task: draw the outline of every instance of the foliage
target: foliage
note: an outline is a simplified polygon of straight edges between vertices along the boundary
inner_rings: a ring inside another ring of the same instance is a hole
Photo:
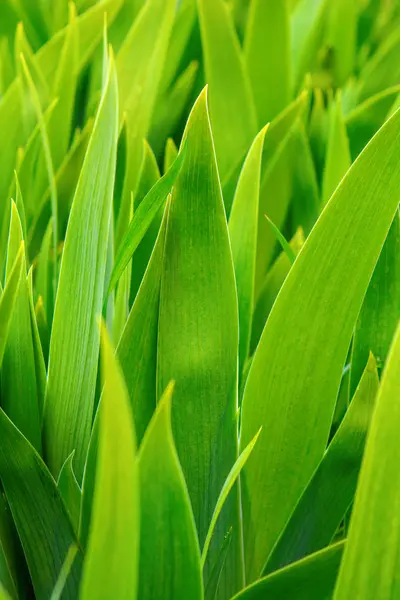
[[[400,368],[400,1],[394,0],[125,0],[4,0],[0,1],[0,441],[0,598],[15,600],[187,600],[349,600],[399,600],[400,482],[398,463]]]

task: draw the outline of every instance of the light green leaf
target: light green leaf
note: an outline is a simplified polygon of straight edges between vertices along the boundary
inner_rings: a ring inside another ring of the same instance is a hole
[[[239,476],[241,471],[249,457],[258,439],[260,432],[258,432],[254,438],[239,456],[228,475],[218,498],[211,521],[203,547],[201,561],[203,569],[204,567],[207,555],[216,524],[226,501]]]
[[[297,4],[292,14],[291,23],[292,41],[291,39],[293,73],[293,84],[295,93],[298,90],[301,83],[308,70],[312,67],[321,41],[326,8],[328,4],[327,0],[300,0]]]
[[[171,399],[173,388],[172,383],[166,390],[146,433],[139,452],[140,493],[142,501],[140,507],[140,570],[138,598],[142,600],[150,600],[159,596],[161,589],[163,600],[201,600],[203,596],[200,559],[200,553],[194,520],[189,497],[184,478],[174,444],[171,426]]]
[[[76,479],[81,480],[91,427],[97,369],[99,334],[96,318],[101,313],[105,272],[107,244],[110,222],[115,171],[118,123],[118,108],[117,85],[114,65],[111,57],[108,78],[81,172],[71,210],[63,253],[51,336],[49,365],[44,417],[44,434],[47,460],[53,474],[57,476],[66,458],[75,448]],[[65,315],[73,315],[73,319],[67,319]],[[89,229],[92,235],[87,235]]]
[[[73,564],[78,552],[78,545],[72,545],[69,549],[62,567],[60,572],[55,586],[51,595],[50,600],[60,600],[64,591],[66,583],[71,571]]]
[[[400,490],[398,433],[400,420],[400,407],[396,400],[400,393],[400,331],[398,327],[390,352],[376,402],[376,407],[367,442],[349,530],[348,540],[338,578],[334,599],[339,600],[351,598],[355,600],[393,600],[398,597],[399,589],[398,574],[399,562],[399,529],[398,522]]]
[[[267,215],[264,215],[266,219],[274,233],[282,249],[286,254],[292,265],[296,259],[296,255],[291,247],[289,242],[287,241],[285,237],[279,229]]]
[[[249,79],[244,62],[244,58],[235,31],[233,22],[226,3],[222,0],[197,0],[205,66],[205,76],[210,88],[210,114],[214,137],[219,170],[222,181],[226,181],[238,165],[250,146],[257,132],[257,117]]]
[[[291,65],[290,42],[290,26],[289,9],[287,0],[252,0],[247,21],[247,26],[244,44],[244,51],[247,69],[250,78],[255,104],[257,110],[259,127],[263,126],[277,116],[289,104],[291,97]]]
[[[102,374],[104,386],[100,407],[99,442],[93,505],[88,544],[85,558],[80,600],[93,600],[109,598],[127,599],[136,600],[139,533],[139,502],[138,467],[135,459],[136,445],[133,421],[128,394],[120,367],[117,362],[104,325],[102,325]]]
[[[75,531],[78,532],[79,521],[80,517],[81,491],[76,479],[73,468],[73,462],[74,452],[69,456],[66,460],[61,469],[57,482],[57,486],[69,515],[70,519]]]
[[[126,114],[128,142],[125,179],[121,204],[118,216],[116,232],[116,246],[117,250],[129,223],[130,202],[131,194],[136,195],[143,152],[143,140],[147,139],[166,55],[174,18],[176,0],[148,0],[144,5],[128,34],[118,54],[117,61],[117,68],[120,98],[120,114]]]
[[[2,406],[9,417],[40,453],[42,445],[41,439],[40,406],[37,390],[37,383],[34,348],[33,344],[29,292],[26,276],[26,263],[25,256],[22,256],[21,278],[19,285],[9,329],[3,360],[1,376]],[[10,279],[13,266],[22,243],[22,228],[15,202],[12,204],[9,240],[7,256],[6,277],[6,283]]]
[[[14,312],[15,306],[17,299],[21,277],[25,263],[24,257],[25,249],[24,244],[22,241],[8,276],[5,288],[0,297],[0,367],[2,364],[5,350],[10,329],[10,326]]]
[[[72,527],[55,483],[43,461],[32,446],[0,409],[0,476],[19,536],[21,540],[35,591],[35,595],[38,600],[48,600],[52,592],[69,547],[77,542]],[[72,600],[77,598],[82,556],[79,552],[66,585],[64,598]]]
[[[338,87],[342,86],[353,73],[355,68],[357,47],[357,31],[359,7],[357,3],[346,0],[334,0],[328,3],[327,18],[327,27],[326,40],[329,47],[333,53],[333,67],[332,69],[335,83]]]
[[[328,137],[325,167],[323,175],[322,190],[322,205],[325,205],[350,167],[352,162],[350,152],[349,142],[343,117],[341,99],[340,93],[338,93],[334,103],[331,107],[329,132]]]
[[[18,77],[10,86],[5,95],[0,101],[0,130],[7,141],[7,148],[2,153],[2,176],[0,180],[0,197],[6,198],[15,165],[15,158],[18,147],[24,145],[30,132],[25,131],[22,116],[22,109],[21,81]],[[77,18],[77,37],[79,41],[79,72],[83,69],[102,38],[104,13],[107,12],[108,24],[112,23],[121,6],[123,0],[103,0]],[[46,82],[53,83],[64,44],[66,32],[65,28],[58,33],[36,53],[38,67],[43,74]],[[4,214],[0,213],[0,224],[4,219]]]
[[[156,406],[156,374],[157,352],[158,319],[160,290],[164,251],[165,234],[169,209],[169,205],[167,202],[160,231],[145,274],[129,316],[119,344],[117,350],[118,355],[125,379],[132,404],[136,431],[139,444],[142,439]],[[132,368],[132,365],[140,365],[140,368]]]
[[[397,27],[378,48],[364,67],[359,75],[358,96],[359,103],[386,89],[399,83],[400,75],[400,66],[397,59],[400,47],[400,33]]]
[[[263,426],[263,435],[242,473],[245,552],[249,581],[258,576],[265,560],[281,532],[300,495],[320,460],[326,445],[341,377],[355,322],[375,266],[398,204],[399,172],[396,167],[400,156],[400,112],[397,112],[383,127],[353,165],[328,203],[300,253],[282,288],[265,327],[248,376],[243,402],[241,446],[247,445],[259,427]],[[291,469],[294,459],[299,468]]]
[[[39,331],[33,299],[33,286],[32,275],[33,269],[31,266],[27,278],[27,282],[29,297],[29,304],[31,320],[33,351],[35,366],[37,393],[40,420],[42,423],[44,400],[47,380],[46,367]]]
[[[270,573],[329,545],[354,498],[368,429],[372,416],[379,382],[375,359],[371,355],[359,385],[344,418],[321,461],[296,506],[284,530],[266,563],[264,574]]]
[[[172,420],[176,445],[187,483],[195,517],[201,546],[204,542],[219,493],[237,457],[237,380],[238,316],[233,264],[207,109],[206,90],[204,90],[194,105],[187,124],[183,142],[187,150],[187,158],[173,189],[165,245],[164,265],[161,288],[157,364],[158,394],[162,392],[173,377],[176,381]],[[209,560],[212,565],[229,528],[233,526],[233,536],[221,590],[225,596],[236,591],[241,586],[240,537],[237,492],[235,487],[222,512],[209,554]]]
[[[67,13],[69,22],[66,30],[65,39],[51,91],[53,97],[58,99],[57,105],[50,119],[48,130],[48,134],[54,168],[56,170],[60,167],[69,146],[77,83],[79,71],[78,66],[78,34],[76,10],[75,5],[71,2],[67,8]]]
[[[178,149],[173,139],[168,137],[166,144],[164,158],[164,165],[163,172],[166,173],[172,165],[176,159],[178,155]]]
[[[115,264],[112,272],[108,289],[108,295],[113,290],[119,279],[149,227],[165,201],[181,170],[185,159],[186,152],[184,148],[180,153],[169,171],[160,179],[159,179],[141,202],[135,212],[127,231],[122,240],[115,260]]]
[[[258,581],[244,590],[231,600],[288,600],[331,600],[344,548],[344,542],[340,542],[270,575]]]
[[[291,262],[288,257],[286,252],[282,252],[277,258],[269,270],[262,283],[258,297],[255,305],[253,317],[250,348],[250,354],[253,354],[259,341],[267,319],[277,296],[291,267]],[[304,233],[300,228],[289,243],[293,251],[297,255],[304,243]]]
[[[133,268],[126,267],[125,273],[131,269],[130,300],[130,306],[136,297],[139,288],[149,261],[160,226],[164,208],[163,204],[155,216],[134,253]],[[160,170],[155,156],[152,149],[146,141],[145,146],[141,176],[135,200],[136,208],[142,202],[152,188],[160,178]]]
[[[231,243],[238,298],[239,320],[239,379],[241,379],[244,363],[248,356],[249,350],[251,327],[251,322],[254,306],[254,297],[258,220],[261,164],[264,141],[267,128],[263,128],[256,137],[250,149],[243,166],[239,179],[229,219],[229,234]]]
[[[371,350],[377,361],[379,372],[383,369],[396,329],[400,316],[400,217],[397,211],[367,291],[355,328],[351,361],[351,392],[354,391],[362,374],[363,367]]]

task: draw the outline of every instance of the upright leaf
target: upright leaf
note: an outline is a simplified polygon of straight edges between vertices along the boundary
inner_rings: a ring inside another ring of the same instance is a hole
[[[31,445],[0,409],[0,476],[22,544],[35,591],[36,599],[41,600],[48,600],[55,585],[69,547],[77,541],[72,527],[55,483],[43,461]],[[65,599],[73,600],[77,598],[82,559],[82,555],[80,551],[74,563],[71,574],[66,584]]]
[[[397,210],[370,283],[356,324],[351,361],[351,391],[354,391],[362,374],[362,368],[371,350],[376,358],[379,370],[383,369],[400,317],[400,216]]]
[[[142,282],[125,326],[117,351],[132,404],[136,431],[139,444],[142,439],[156,406],[157,345],[159,304],[161,279],[163,265],[165,234],[169,208],[167,203],[165,210],[163,220],[157,240]],[[134,368],[138,363],[141,368]]]
[[[111,56],[108,78],[87,151],[71,209],[63,254],[52,329],[44,418],[44,433],[46,457],[52,473],[57,476],[66,458],[75,449],[76,473],[79,482],[82,477],[83,467],[90,435],[97,370],[99,343],[99,333],[96,318],[101,313],[105,272],[107,243],[111,213],[115,170],[118,122],[118,109],[117,86],[114,64]]]
[[[144,438],[139,454],[140,492],[141,496],[140,517],[140,567],[138,599],[149,600],[159,596],[160,592],[165,600],[201,600],[203,596],[199,548],[194,519],[184,478],[174,444],[171,426],[171,398],[173,387],[170,384],[161,400]]]
[[[246,64],[250,79],[260,128],[277,116],[288,105],[291,98],[291,71],[289,6],[287,0],[252,0],[249,11],[244,47]]]
[[[400,528],[398,518],[400,503],[400,479],[398,467],[400,456],[398,441],[398,432],[400,424],[400,406],[396,400],[400,393],[400,330],[398,327],[391,349],[376,402],[376,408],[368,438],[350,525],[348,540],[340,570],[334,596],[335,600],[347,600],[350,596],[356,600],[393,600],[399,596],[399,582],[398,578],[399,560]]]
[[[120,99],[120,111],[126,113],[128,140],[126,169],[122,200],[118,216],[116,236],[117,249],[129,222],[130,202],[131,194],[136,194],[138,184],[143,151],[143,140],[147,138],[167,50],[173,22],[176,0],[148,0],[144,5],[136,20],[133,24],[118,54],[117,65]]]
[[[231,16],[226,3],[222,0],[197,0],[205,66],[206,80],[210,87],[210,114],[214,135],[219,170],[222,181],[226,180],[239,163],[250,146],[257,132],[257,118],[249,79],[244,60]]]
[[[21,279],[19,284],[5,349],[1,375],[2,406],[9,417],[40,453],[42,448],[41,435],[40,414],[31,321],[29,292],[26,277],[26,261],[24,255],[23,260]],[[13,265],[21,245],[22,237],[22,228],[16,205],[12,202],[9,240],[7,257],[6,282],[10,279]]]
[[[326,445],[341,377],[355,322],[370,279],[398,204],[400,175],[395,166],[400,158],[400,114],[399,110],[384,126],[353,165],[322,213],[291,270],[274,305],[264,330],[249,373],[243,400],[241,445],[247,445],[259,427],[263,426],[263,434],[243,471],[243,511],[245,538],[245,554],[249,581],[258,576],[265,560],[281,532],[296,502],[321,458]]]
[[[255,139],[246,158],[239,180],[229,220],[229,230],[237,287],[239,315],[239,379],[240,379],[245,361],[248,357],[251,331],[251,322],[254,306],[254,296],[257,240],[260,184],[262,154],[266,128],[264,128]]]
[[[325,167],[323,176],[322,191],[322,204],[325,205],[351,165],[350,147],[342,112],[341,96],[338,92],[334,104],[331,108],[330,120]]]
[[[368,429],[373,413],[379,382],[375,359],[371,355],[359,385],[344,418],[319,465],[298,502],[283,532],[266,563],[264,574],[270,573],[323,548],[330,543],[353,500],[362,459]]]
[[[237,424],[236,420],[238,321],[234,273],[225,215],[212,140],[207,108],[206,91],[203,91],[191,112],[184,136],[187,158],[173,189],[165,245],[164,265],[161,288],[157,366],[158,390],[159,395],[173,377],[176,381],[172,418],[175,440],[190,494],[201,546],[204,542],[218,495],[227,476],[237,457]],[[237,495],[236,487],[224,507],[209,554],[210,564],[214,562],[226,533],[232,526],[233,537],[223,577],[222,594],[229,595],[242,585],[239,550],[240,546],[240,534]]]
[[[80,598],[93,600],[105,598],[136,599],[139,532],[139,508],[138,467],[135,459],[136,445],[133,421],[128,394],[123,378],[122,372],[114,356],[114,352],[103,324],[102,331],[102,374],[104,386],[100,407],[100,420],[99,443],[91,524],[82,580]]]

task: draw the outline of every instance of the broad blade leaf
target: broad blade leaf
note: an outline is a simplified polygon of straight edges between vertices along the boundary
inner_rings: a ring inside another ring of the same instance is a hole
[[[283,286],[265,327],[250,370],[243,399],[241,446],[247,445],[259,427],[263,426],[263,435],[243,471],[243,507],[246,562],[250,581],[257,576],[299,497],[321,458],[326,445],[341,377],[354,326],[362,301],[399,201],[400,174],[396,166],[400,156],[400,114],[399,110],[383,127],[353,165],[329,202],[306,242]],[[271,516],[266,523],[265,514]]]
[[[96,318],[100,313],[102,304],[108,239],[115,171],[118,123],[118,103],[115,70],[111,59],[108,78],[78,183],[70,215],[61,265],[50,346],[50,354],[44,418],[44,433],[47,460],[53,474],[57,476],[66,458],[75,448],[76,474],[79,482],[82,478],[83,467],[90,435],[97,370],[99,343],[99,333]]]
[[[135,461],[136,445],[133,421],[128,394],[123,378],[122,372],[114,356],[114,352],[103,324],[102,329],[102,374],[104,386],[100,407],[99,443],[91,523],[80,595],[81,600],[93,600],[107,598],[136,599],[139,532],[139,498],[137,462]]]
[[[399,565],[399,536],[400,530],[398,522],[400,490],[398,433],[400,420],[400,406],[396,401],[400,393],[400,331],[398,327],[388,359],[376,403],[376,407],[368,438],[350,525],[348,540],[341,567],[334,596],[335,600],[347,600],[350,596],[356,600],[393,600],[398,597],[399,591],[398,573]]]
[[[266,129],[265,127],[255,139],[246,158],[239,180],[229,220],[229,232],[236,278],[239,312],[239,380],[242,373],[244,364],[249,352],[251,328],[251,322],[254,306],[254,297],[257,241],[260,182],[262,153]]]
[[[319,550],[329,544],[351,504],[354,497],[368,429],[372,416],[379,383],[375,360],[371,354],[362,378],[349,407],[339,428],[300,499],[283,532],[266,563],[263,573],[268,574],[311,553]]]
[[[48,600],[56,582],[69,547],[77,542],[62,500],[55,483],[43,461],[32,446],[0,409],[0,476],[23,547],[36,595],[37,600]],[[82,556],[80,552],[76,559],[65,589],[65,598],[73,600],[77,598],[80,573],[82,562]]]
[[[151,600],[159,596],[161,591],[164,600],[201,600],[203,596],[199,548],[194,519],[187,489],[174,444],[171,426],[171,400],[173,385],[169,385],[161,401],[145,435],[139,454],[140,492],[141,496],[140,523],[141,538],[140,545],[140,570],[138,599],[143,600]]]
[[[195,517],[201,546],[204,542],[219,493],[237,457],[237,350],[238,344],[237,317],[237,303],[232,258],[207,109],[206,91],[203,91],[191,112],[184,137],[187,148],[187,158],[173,189],[165,245],[164,265],[161,289],[157,365],[158,391],[159,395],[173,377],[176,381],[172,418],[175,441],[187,483]],[[236,591],[241,584],[239,516],[236,487],[224,507],[209,554],[210,565],[214,563],[214,553],[218,552],[229,528],[233,526],[233,537],[227,561],[221,593],[227,595]]]
[[[236,596],[231,600],[278,600],[324,600],[331,600],[344,547],[344,542],[340,542],[306,558],[266,577],[251,585]]]

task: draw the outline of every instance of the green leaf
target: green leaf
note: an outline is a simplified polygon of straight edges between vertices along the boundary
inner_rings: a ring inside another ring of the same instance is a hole
[[[292,265],[296,259],[296,255],[291,247],[289,242],[287,241],[285,237],[279,229],[267,215],[264,215],[266,219],[274,233],[282,249],[286,254]]]
[[[344,542],[340,542],[270,575],[258,581],[241,592],[233,600],[276,600],[327,600],[331,599],[344,548]]]
[[[357,47],[357,25],[359,9],[357,3],[350,2],[347,0],[335,0],[329,3],[327,13],[327,43],[332,50],[333,54],[333,66],[332,70],[336,86],[342,86],[353,73],[355,67]]]
[[[78,545],[72,545],[69,549],[62,567],[60,572],[55,586],[53,590],[51,595],[50,600],[60,600],[64,591],[65,586],[73,565],[78,552]]]
[[[48,600],[53,589],[69,548],[76,540],[72,527],[55,483],[43,461],[32,446],[0,409],[0,476],[22,544],[35,591],[36,599],[41,600]],[[65,598],[73,600],[77,598],[82,558],[81,552],[76,559],[65,589]]]
[[[107,243],[109,232],[115,171],[118,123],[118,105],[116,75],[113,62],[111,58],[107,83],[99,109],[76,190],[69,219],[61,266],[50,345],[50,353],[44,417],[44,434],[47,460],[53,474],[57,476],[66,458],[75,448],[76,479],[81,480],[91,427],[96,379],[99,344],[99,333],[95,318],[101,313],[105,272]],[[65,315],[73,315],[73,319],[68,319]],[[92,235],[87,235],[89,229]]]
[[[300,226],[307,237],[319,216],[320,210],[320,195],[315,164],[313,158],[309,139],[302,121],[298,119],[293,129],[291,138],[292,168],[292,173],[293,181],[292,185],[291,204],[289,208],[288,222],[291,231],[296,231]]]
[[[321,40],[326,9],[328,4],[327,0],[300,0],[297,4],[293,12],[291,22],[291,28],[292,38],[291,42],[293,71],[293,80],[292,84],[296,93],[302,81],[307,72],[313,65]]]
[[[286,252],[282,252],[277,258],[269,270],[262,283],[258,297],[255,306],[253,316],[250,349],[250,354],[253,354],[259,341],[267,319],[277,296],[291,267],[292,264],[288,257]],[[297,255],[304,243],[304,233],[300,228],[289,243],[293,251]]]
[[[126,230],[129,220],[131,194],[136,194],[143,154],[143,140],[147,138],[166,55],[174,18],[176,0],[148,0],[133,24],[118,54],[117,61],[120,101],[120,114],[125,113],[128,133],[128,143],[126,163],[127,167],[121,204],[118,216],[116,232],[116,246],[117,250]]]
[[[249,457],[258,439],[260,432],[258,432],[254,438],[239,456],[232,468],[224,484],[217,501],[211,521],[203,547],[201,560],[203,569],[204,567],[207,555],[216,524],[226,501],[239,476],[241,471]]]
[[[104,325],[102,325],[102,374],[104,386],[100,407],[99,442],[92,515],[88,544],[85,559],[80,598],[94,600],[102,598],[122,598],[136,600],[139,533],[139,504],[138,467],[135,459],[136,445],[133,421],[128,394],[120,367],[117,362]]]
[[[243,402],[241,446],[247,445],[259,427],[263,426],[263,435],[242,473],[246,565],[249,581],[257,577],[268,555],[281,532],[300,495],[320,460],[326,445],[343,368],[356,320],[370,279],[398,204],[397,193],[400,177],[396,166],[400,156],[400,112],[397,112],[383,127],[353,165],[328,203],[302,249],[282,288],[265,327],[248,376]],[[294,459],[299,468],[291,469]],[[271,516],[265,522],[265,513]]]
[[[187,147],[187,158],[173,189],[165,245],[164,266],[161,287],[157,365],[157,382],[159,395],[173,377],[176,381],[172,418],[175,441],[187,483],[195,517],[201,546],[204,542],[218,496],[229,472],[237,457],[237,380],[238,316],[233,264],[207,109],[206,90],[204,90],[194,105],[187,124],[183,142]],[[218,551],[229,528],[233,526],[233,537],[227,561],[221,593],[227,595],[236,591],[242,585],[240,559],[240,534],[237,495],[236,487],[224,507],[209,554],[210,565],[214,562],[214,553]]]
[[[58,478],[57,485],[75,531],[78,532],[80,515],[81,495],[81,491],[76,479],[73,469],[73,462],[74,452],[69,456],[66,460],[62,467]]]
[[[164,165],[163,172],[166,173],[172,165],[176,159],[178,155],[178,149],[173,139],[172,138],[168,138],[166,143],[164,159]]]
[[[117,350],[118,355],[132,404],[136,431],[139,444],[142,439],[156,406],[156,379],[158,320],[161,279],[163,265],[165,234],[170,205],[167,203],[164,213],[162,225],[143,280],[130,313]],[[140,368],[132,369],[132,365],[140,364]]]
[[[263,126],[274,118],[289,104],[291,97],[291,65],[290,42],[290,26],[289,9],[287,0],[252,0],[249,11],[244,46],[245,60],[251,83],[255,104],[257,111],[259,128]]]
[[[240,162],[250,146],[257,132],[257,117],[249,79],[244,60],[231,16],[224,0],[197,0],[205,66],[205,76],[210,88],[210,114],[221,180],[225,181]]]
[[[7,142],[7,147],[2,153],[2,176],[0,180],[0,197],[6,198],[15,165],[15,158],[18,147],[25,143],[29,132],[25,131],[22,116],[22,107],[21,82],[20,78],[16,78],[0,102],[0,129]],[[119,10],[123,0],[104,0],[77,18],[77,37],[79,41],[79,66],[77,70],[81,71],[88,61],[102,37],[103,31],[102,27],[104,18],[104,13],[107,12],[108,23],[112,22]],[[65,39],[66,31],[65,29],[56,34],[52,39],[41,48],[35,56],[38,66],[44,77],[46,82],[53,82],[56,74]],[[0,213],[0,224],[4,219],[4,214]]]
[[[23,241],[21,244],[11,269],[8,276],[5,288],[0,297],[0,367],[2,364],[5,350],[10,329],[10,325],[14,314],[15,304],[17,300],[20,282],[23,269],[25,248]]]
[[[229,220],[229,230],[236,281],[238,298],[239,318],[239,378],[240,380],[245,361],[248,357],[251,331],[251,322],[254,306],[254,297],[256,258],[257,237],[259,214],[258,214],[260,186],[261,164],[264,141],[267,128],[263,128],[256,137],[245,160],[239,180]]]
[[[362,102],[376,94],[399,83],[400,75],[400,67],[397,59],[400,47],[400,33],[397,27],[378,48],[364,67],[359,75],[358,84],[358,101]]]
[[[351,362],[351,392],[355,389],[362,374],[363,367],[371,350],[377,361],[379,372],[383,369],[400,317],[400,217],[397,211],[367,291],[357,322],[355,329]]]
[[[37,390],[37,383],[34,348],[32,336],[32,332],[29,291],[26,276],[26,263],[25,256],[22,256],[21,277],[12,315],[3,359],[1,377],[2,407],[13,422],[36,448],[40,453],[42,445],[41,439],[40,406]],[[6,283],[10,279],[13,266],[22,243],[22,228],[16,205],[12,202],[9,240],[7,256],[6,277]]]
[[[164,600],[201,600],[203,596],[199,546],[188,492],[174,444],[171,426],[171,399],[173,388],[172,383],[166,390],[146,433],[139,452],[140,493],[142,501],[140,507],[140,571],[138,599],[149,600],[159,596],[161,589]]]
[[[322,205],[325,205],[350,167],[352,162],[350,152],[349,142],[343,117],[341,99],[340,93],[338,93],[334,103],[331,107],[329,132],[328,137],[325,167],[323,175],[322,190]]]
[[[198,72],[199,63],[193,60],[177,80],[171,89],[160,98],[159,104],[155,113],[151,130],[149,136],[150,142],[157,156],[159,156],[162,152],[165,141],[169,135],[173,135],[180,124],[185,110],[191,97]]]
[[[356,489],[368,429],[372,416],[379,382],[375,359],[371,355],[359,385],[344,418],[321,461],[296,506],[284,530],[266,563],[264,574],[270,573],[323,548],[330,543],[353,500]]]
[[[48,130],[48,134],[54,168],[56,171],[61,164],[68,149],[71,135],[71,130],[78,76],[79,72],[78,67],[78,34],[76,8],[74,4],[70,3],[67,11],[69,24],[66,30],[65,39],[51,91],[53,97],[58,98],[57,105],[50,119]]]
[[[398,466],[400,458],[399,454],[398,435],[400,416],[399,404],[395,401],[400,392],[400,329],[397,329],[376,401],[376,407],[367,442],[349,529],[348,542],[343,558],[334,595],[335,600],[347,599],[351,596],[355,600],[392,600],[398,596],[399,540],[399,528],[397,523],[400,483]]]
[[[31,320],[32,335],[33,351],[35,366],[37,392],[40,420],[42,422],[47,376],[46,371],[46,367],[38,325],[36,318],[36,314],[33,299],[33,288],[32,275],[33,269],[31,266],[27,277],[27,281],[29,296],[29,304]]]
[[[184,163],[186,152],[184,148],[180,153],[168,172],[156,182],[146,196],[141,202],[135,212],[132,220],[127,231],[122,240],[115,260],[115,264],[112,272],[108,289],[108,295],[113,290],[124,270],[127,266],[139,244],[165,201],[181,170]]]
[[[100,408],[101,404],[99,403],[94,419],[85,465],[82,487],[82,492],[79,531],[79,541],[83,549],[86,550],[90,528],[93,505],[93,501],[96,479],[96,475],[99,440]]]
[[[346,126],[350,143],[351,155],[354,160],[382,125],[386,119],[390,109],[397,95],[400,91],[400,87],[398,85],[387,89],[368,99],[350,112],[346,117]]]

